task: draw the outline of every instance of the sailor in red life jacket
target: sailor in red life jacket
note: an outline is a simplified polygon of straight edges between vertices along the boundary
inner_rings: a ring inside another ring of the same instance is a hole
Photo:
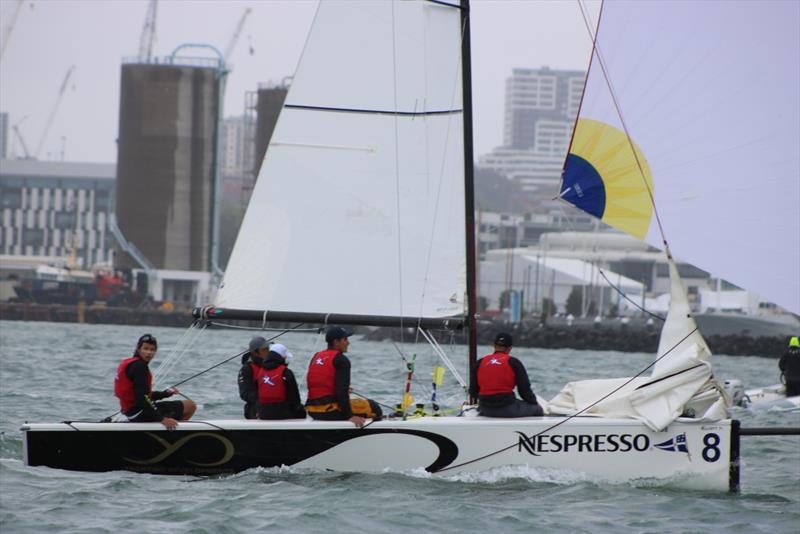
[[[478,398],[478,410],[481,415],[489,417],[515,417],[538,416],[543,415],[543,410],[532,391],[527,371],[518,359],[510,356],[513,340],[511,335],[506,333],[499,333],[496,337],[494,343],[494,353],[483,357],[478,361],[471,378],[470,394],[472,398]],[[515,387],[523,400],[516,399],[513,391]]]
[[[340,327],[330,327],[326,333],[327,350],[316,353],[310,362],[307,375],[308,395],[306,407],[309,416],[318,420],[348,420],[360,428],[365,424],[365,418],[380,419],[382,412],[378,404],[370,399],[350,399],[350,361],[345,355],[349,347],[349,338],[353,333]]]
[[[283,419],[306,418],[306,412],[301,402],[298,386],[294,374],[288,367],[292,354],[285,345],[276,343],[271,346],[267,355],[255,376],[258,383],[258,396],[257,411],[259,419]]]
[[[153,402],[179,393],[178,389],[174,387],[163,391],[152,391],[152,377],[148,364],[155,356],[157,349],[157,339],[148,333],[139,338],[135,352],[133,356],[122,361],[118,367],[115,378],[114,389],[115,395],[120,399],[121,412],[132,422],[160,422],[170,430],[177,428],[178,420],[189,420],[194,413],[197,405],[191,400]]]
[[[267,340],[260,336],[253,336],[249,343],[249,351],[242,356],[241,362],[242,364],[238,376],[238,383],[240,398],[245,401],[244,412],[245,419],[257,419],[258,383],[256,376],[259,371],[262,367],[269,350],[269,344]]]

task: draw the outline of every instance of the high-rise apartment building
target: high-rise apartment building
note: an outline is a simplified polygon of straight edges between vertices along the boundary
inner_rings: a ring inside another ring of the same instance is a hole
[[[254,142],[253,138],[255,126],[247,116],[227,117],[224,121],[221,139],[221,171],[224,176],[241,176],[251,173],[253,165]]]
[[[556,194],[560,173],[567,151],[581,99],[586,72],[578,71],[552,70],[547,67],[538,69],[516,68],[506,82],[504,132],[504,144],[479,158],[479,166],[491,169],[519,183],[523,191],[538,204],[545,202]]]
[[[550,70],[547,66],[540,69],[515,68],[506,82],[504,140],[504,147],[520,150],[534,150],[541,149],[548,152],[565,151],[569,138],[565,133],[570,133],[580,104],[586,72],[576,71]],[[540,139],[541,134],[550,138],[545,142]],[[552,141],[556,138],[562,141],[561,145]],[[561,134],[554,137],[554,133]]]

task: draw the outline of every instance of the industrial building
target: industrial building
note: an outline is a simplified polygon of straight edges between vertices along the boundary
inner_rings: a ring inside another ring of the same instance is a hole
[[[122,65],[117,170],[117,222],[126,239],[133,244],[156,269],[208,271],[210,267],[214,183],[216,159],[215,154],[219,100],[217,68],[211,65],[191,66],[135,63]],[[124,267],[139,267],[136,261],[123,252],[117,262]]]
[[[0,254],[7,257],[29,257],[35,262],[46,262],[73,256],[78,266],[89,268],[96,264],[111,264],[113,257],[113,243],[107,228],[107,222],[115,207],[115,166],[111,164],[40,161],[30,159],[0,160]]]

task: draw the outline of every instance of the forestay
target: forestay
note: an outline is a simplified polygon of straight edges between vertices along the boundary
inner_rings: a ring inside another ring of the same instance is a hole
[[[565,169],[562,197],[613,226],[661,248],[663,244],[647,189],[652,187],[658,211],[672,254],[795,312],[800,314],[800,179],[800,3],[792,1],[690,2],[656,1],[617,1],[604,3],[579,118]]]
[[[215,304],[234,309],[438,318],[465,315],[465,221],[460,46],[460,14],[457,8],[426,2],[321,2],[287,98],[274,132]]]

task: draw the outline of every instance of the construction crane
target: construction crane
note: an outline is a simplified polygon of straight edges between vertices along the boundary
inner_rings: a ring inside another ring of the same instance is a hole
[[[152,56],[153,45],[156,39],[156,26],[157,8],[158,0],[150,0],[140,38],[139,51],[138,58],[141,63],[150,63]]]
[[[75,65],[71,65],[67,71],[61,85],[55,102],[47,118],[44,129],[42,133],[39,141],[33,154],[34,158],[38,158],[46,140],[61,102],[71,76],[75,69]]]
[[[235,30],[228,43],[225,49],[223,57],[226,64],[227,64],[238,41],[247,18],[251,12],[251,8],[247,8],[242,15],[237,25]]]
[[[2,41],[0,41],[0,59],[1,61],[10,39],[11,34],[21,10],[24,0],[18,0],[8,20],[8,24],[4,24],[2,32]]]
[[[16,136],[19,142],[21,147],[24,154],[23,159],[32,159],[26,144],[22,135],[19,129],[19,125],[28,117],[26,115],[11,127]]]

